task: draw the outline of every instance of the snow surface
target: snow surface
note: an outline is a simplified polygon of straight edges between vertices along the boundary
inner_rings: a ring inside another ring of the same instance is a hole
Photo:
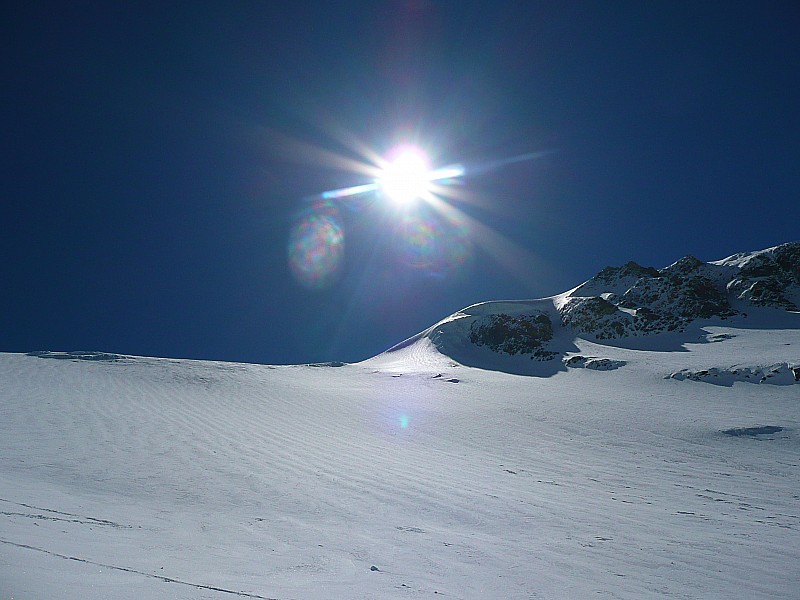
[[[74,356],[0,354],[0,598],[220,599],[238,597],[287,599],[370,598],[799,598],[800,590],[800,385],[755,385],[733,378],[724,385],[669,377],[676,373],[800,363],[800,315],[786,315],[781,323],[760,327],[711,326],[650,338],[646,349],[574,339],[570,355],[612,360],[616,369],[567,368],[561,359],[545,376],[523,376],[465,366],[438,351],[428,332],[362,364],[279,367],[78,353]]]

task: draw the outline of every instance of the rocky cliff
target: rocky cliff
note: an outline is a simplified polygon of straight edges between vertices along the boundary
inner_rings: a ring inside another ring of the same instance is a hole
[[[608,267],[586,282],[557,300],[557,307],[563,324],[581,333],[600,339],[616,338],[633,335],[647,335],[671,331],[682,331],[693,321],[715,318],[725,319],[745,313],[755,307],[797,311],[800,300],[800,241],[760,251],[738,254],[720,261],[705,263],[692,256],[687,256],[662,269],[646,268],[631,261],[622,267]]]

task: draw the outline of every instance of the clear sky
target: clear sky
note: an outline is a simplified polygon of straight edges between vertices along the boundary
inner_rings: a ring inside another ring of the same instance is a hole
[[[574,287],[605,266],[632,260],[659,268],[690,252],[704,261],[800,239],[800,6],[795,2],[666,2],[340,1],[320,2],[8,2],[0,11],[2,150],[0,351],[99,350],[142,355],[274,363],[365,359],[475,301],[545,297]],[[401,211],[376,194],[320,202],[319,192],[372,182],[369,175],[349,168],[382,156],[400,142],[423,147],[436,167],[463,162],[475,174],[448,188],[445,206],[423,202]],[[477,172],[492,162],[532,152],[545,152],[540,157]]]

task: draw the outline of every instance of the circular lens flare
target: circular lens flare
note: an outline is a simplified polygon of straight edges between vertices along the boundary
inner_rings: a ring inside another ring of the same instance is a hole
[[[321,290],[331,287],[340,274],[344,255],[344,232],[339,223],[335,209],[325,203],[318,203],[298,219],[291,232],[288,247],[288,259],[291,272],[300,284],[312,290]]]
[[[423,196],[430,191],[431,177],[431,170],[427,158],[423,152],[417,148],[409,146],[399,148],[393,152],[393,157],[383,171],[377,182],[380,189],[386,197],[399,206],[404,206]]]
[[[464,221],[447,218],[433,210],[423,210],[404,215],[398,224],[396,241],[399,245],[399,258],[407,265],[430,276],[445,277],[455,275],[466,265],[472,253],[469,229]]]

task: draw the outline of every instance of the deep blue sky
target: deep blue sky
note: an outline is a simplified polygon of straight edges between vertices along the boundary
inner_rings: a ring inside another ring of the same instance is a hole
[[[6,2],[0,16],[2,60],[2,234],[0,238],[0,351],[88,349],[145,355],[275,363],[365,359],[474,301],[548,296],[573,287],[607,265],[632,260],[659,268],[688,253],[707,261],[800,238],[800,5],[788,2],[507,2],[343,1],[332,2]],[[331,168],[316,149],[355,159],[354,139],[379,154],[407,136],[425,146],[439,164],[500,159],[527,152],[552,150],[552,154],[469,178],[458,188],[484,204],[454,203],[480,225],[459,240],[463,260],[433,274],[398,236],[398,217],[378,200],[328,207],[344,241],[340,276],[322,290],[307,289],[294,278],[286,260],[291,231],[309,212],[308,196],[328,189],[366,182],[362,175]],[[489,231],[507,240],[497,263]]]

